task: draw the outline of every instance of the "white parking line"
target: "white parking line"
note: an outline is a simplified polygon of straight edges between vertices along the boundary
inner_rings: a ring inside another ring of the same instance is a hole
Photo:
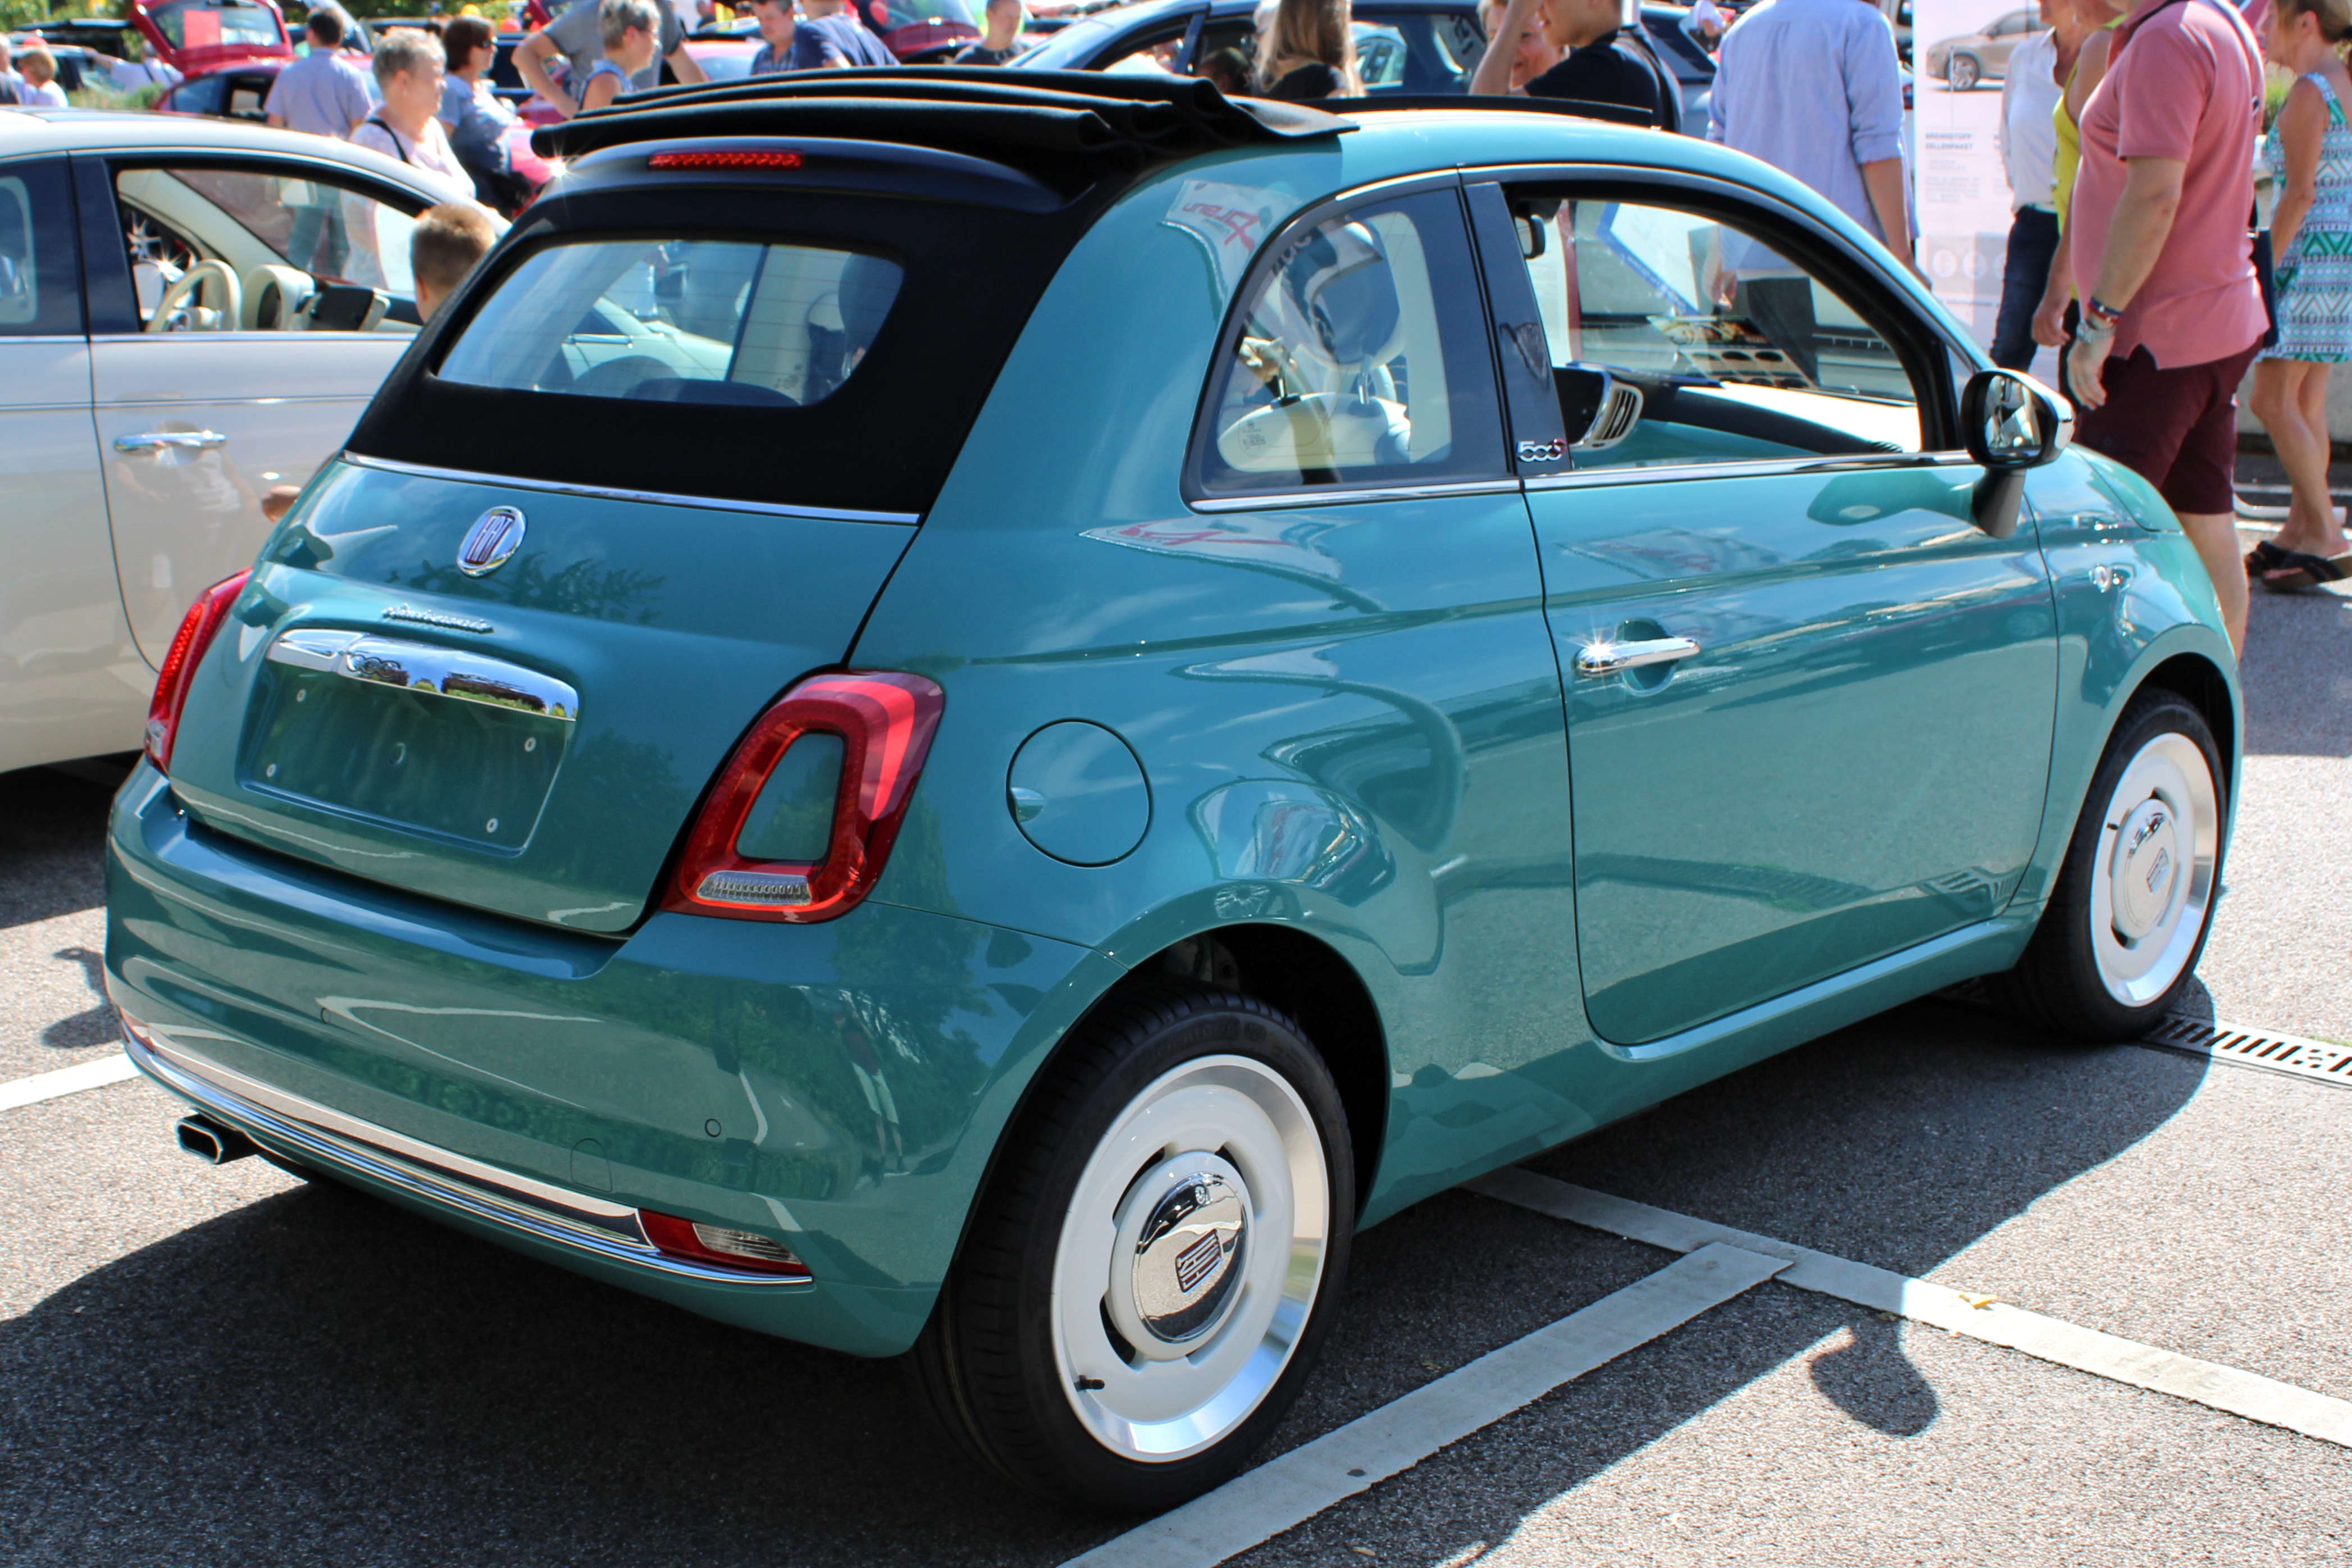
[[[1506,1168],[1465,1184],[1499,1200],[1646,1244],[1685,1252],[1726,1244],[1788,1263],[1780,1279],[1787,1284],[2022,1352],[2041,1359],[2352,1448],[2352,1404],[2227,1366],[2181,1355],[1867,1265],[1547,1178],[1517,1168]]]
[[[1732,1299],[1789,1267],[1784,1260],[1719,1243],[1695,1248],[1676,1263],[1252,1470],[1198,1499],[1069,1561],[1064,1568],[1211,1568],[1403,1470],[1581,1375]]]
[[[0,1110],[13,1109],[139,1077],[138,1071],[125,1056],[119,1055],[0,1084]]]

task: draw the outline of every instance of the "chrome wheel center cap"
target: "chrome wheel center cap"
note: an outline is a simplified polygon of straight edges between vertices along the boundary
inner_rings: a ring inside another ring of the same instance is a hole
[[[2119,829],[2111,874],[2115,929],[2126,942],[2141,939],[2162,921],[2183,869],[2176,818],[2163,800],[2152,798],[2143,802],[2126,816]]]
[[[1217,1155],[1192,1152],[1163,1160],[1139,1180],[1129,1195],[1121,1231],[1133,1237],[1124,1254],[1124,1290],[1114,1289],[1114,1318],[1146,1359],[1166,1359],[1203,1339],[1223,1321],[1242,1275],[1247,1241],[1249,1206],[1245,1184],[1234,1167]]]

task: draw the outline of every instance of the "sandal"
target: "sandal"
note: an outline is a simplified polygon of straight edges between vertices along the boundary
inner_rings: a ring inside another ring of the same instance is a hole
[[[2258,576],[2268,571],[2279,568],[2289,552],[2282,549],[2273,540],[2265,539],[2256,543],[2243,559],[2247,574],[2251,577]]]
[[[2352,577],[2352,550],[2328,558],[2300,552],[2284,552],[2279,562],[2258,579],[2266,589],[2275,592],[2300,592]]]

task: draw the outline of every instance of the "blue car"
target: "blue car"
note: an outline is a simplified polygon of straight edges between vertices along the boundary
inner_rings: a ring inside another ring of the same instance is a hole
[[[2188,981],[2214,912],[2242,733],[2233,663],[2209,580],[2165,504],[2116,465],[2070,448],[2064,409],[2031,380],[1992,367],[1911,274],[1814,195],[1725,149],[1538,107],[1323,110],[1224,98],[1198,80],[934,68],[673,89],[540,133],[568,171],[421,332],[350,438],[242,573],[201,595],[164,661],[141,764],[111,816],[107,975],[136,1064],[189,1104],[183,1146],[336,1179],[524,1253],[730,1322],[862,1356],[909,1356],[941,1422],[981,1465],[1075,1506],[1163,1508],[1231,1476],[1296,1398],[1336,1311],[1354,1234],[1422,1199],[1874,1013],[1976,976],[2042,1027],[2099,1041],[2145,1031]]]

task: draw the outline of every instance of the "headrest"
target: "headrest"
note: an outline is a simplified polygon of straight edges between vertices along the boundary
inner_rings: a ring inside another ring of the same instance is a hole
[[[1379,360],[1397,335],[1402,310],[1385,248],[1377,234],[1360,222],[1324,226],[1300,244],[1283,268],[1283,289],[1298,317],[1309,325],[1326,355],[1341,368],[1355,368]]]

